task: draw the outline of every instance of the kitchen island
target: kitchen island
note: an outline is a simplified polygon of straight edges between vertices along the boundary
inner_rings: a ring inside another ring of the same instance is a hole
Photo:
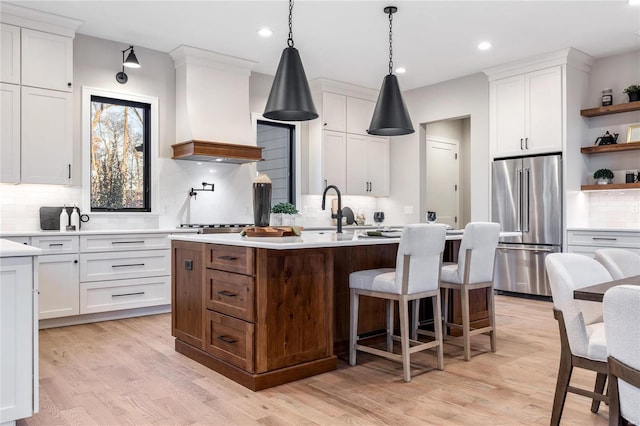
[[[172,335],[176,337],[175,350],[255,391],[336,369],[336,353],[346,352],[348,342],[349,304],[348,278],[350,273],[357,270],[395,266],[399,238],[362,237],[355,233],[338,234],[331,232],[304,232],[298,237],[264,238],[242,237],[238,234],[172,235]],[[365,299],[360,302],[359,334],[374,333],[385,329],[384,301]],[[457,254],[457,242],[463,236],[459,231],[448,236],[447,251]],[[448,260],[456,261],[450,254]]]

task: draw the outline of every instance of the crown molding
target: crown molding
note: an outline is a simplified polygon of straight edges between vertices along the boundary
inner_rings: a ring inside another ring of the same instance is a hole
[[[0,2],[0,22],[17,26],[65,36],[73,39],[77,30],[84,23],[82,21],[57,15],[50,14],[20,6],[12,3]]]

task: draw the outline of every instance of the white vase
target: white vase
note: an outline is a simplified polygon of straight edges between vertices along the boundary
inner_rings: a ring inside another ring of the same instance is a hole
[[[271,213],[270,216],[270,226],[281,226],[283,223],[283,214],[281,213]]]
[[[296,215],[294,214],[282,214],[281,224],[284,226],[295,226]]]

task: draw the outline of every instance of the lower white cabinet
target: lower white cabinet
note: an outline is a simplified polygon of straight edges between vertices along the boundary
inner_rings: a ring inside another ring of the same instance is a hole
[[[111,252],[97,253],[81,253],[80,282],[122,279],[139,278],[147,276],[155,276],[170,275],[170,250],[144,250],[140,251]]]
[[[382,137],[354,135],[350,134],[347,137],[347,142],[346,155],[347,161],[346,194],[353,195],[388,196],[390,189],[390,168],[389,139]]]
[[[38,408],[37,384],[38,380],[37,361],[37,340],[35,333],[35,324],[38,318],[34,314],[34,306],[37,299],[32,257],[8,257],[0,259],[0,324],[2,324],[0,336],[0,404],[0,424],[31,416]]]
[[[39,286],[40,290],[39,319],[46,319],[70,316],[79,314],[79,253],[73,254],[47,255],[40,256],[39,261]]]
[[[170,294],[171,280],[170,276],[155,277],[121,280],[86,282],[80,283],[80,313],[84,314],[161,305],[171,303]]]
[[[640,232],[636,231],[617,231],[595,230],[570,230],[568,233],[568,252],[586,255],[591,257],[595,257],[595,251],[604,248],[619,248],[631,251],[640,254]]]

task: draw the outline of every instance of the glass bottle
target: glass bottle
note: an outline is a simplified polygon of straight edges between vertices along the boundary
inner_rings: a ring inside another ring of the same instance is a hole
[[[602,106],[611,106],[612,104],[612,89],[604,89],[602,92]]]

